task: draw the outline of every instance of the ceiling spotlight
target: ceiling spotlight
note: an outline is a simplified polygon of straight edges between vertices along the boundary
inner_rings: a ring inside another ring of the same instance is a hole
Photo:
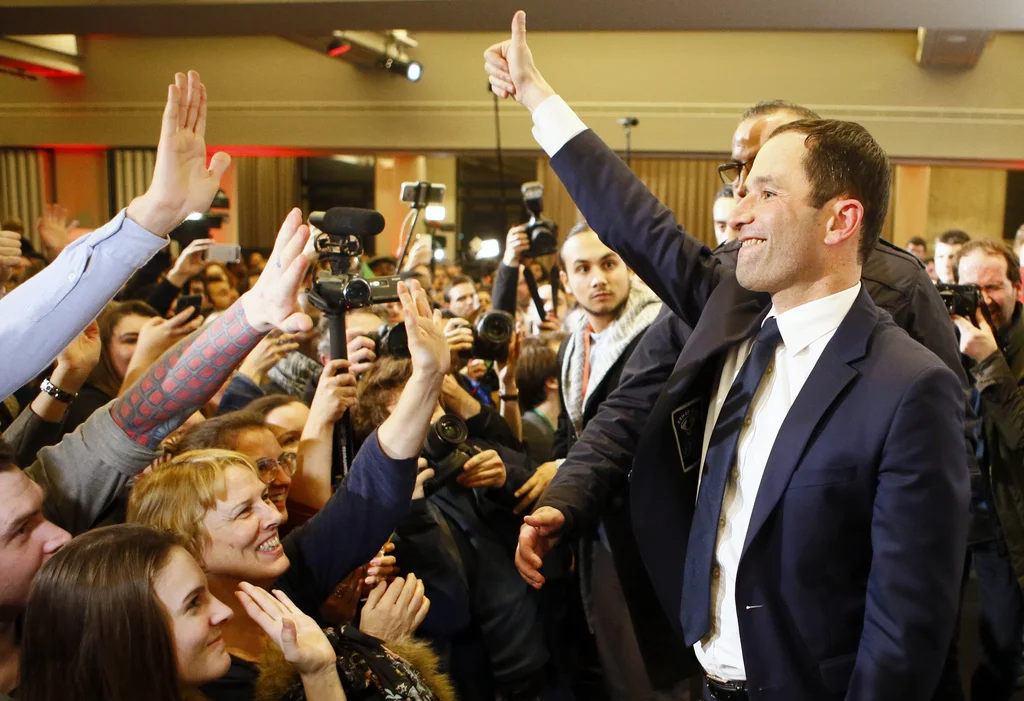
[[[339,37],[333,37],[328,47],[328,54],[333,57],[337,57],[349,52],[352,47],[351,43]]]
[[[409,81],[416,82],[420,80],[422,73],[422,66],[418,62],[412,61],[406,61],[392,57],[384,57],[382,64],[383,68],[387,70],[405,76]]]

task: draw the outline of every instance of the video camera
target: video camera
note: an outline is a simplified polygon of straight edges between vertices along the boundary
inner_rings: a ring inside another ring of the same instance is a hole
[[[522,254],[529,257],[535,257],[557,253],[558,248],[557,239],[558,228],[555,222],[542,218],[544,186],[539,182],[533,181],[522,184],[521,189],[523,203],[527,210],[531,213],[531,217],[526,227],[526,231],[529,241],[529,248]]]
[[[481,451],[465,444],[469,436],[468,427],[462,418],[454,414],[444,414],[429,427],[421,455],[435,472],[434,476],[424,484],[424,491],[428,496],[447,484],[459,475],[470,458]]]
[[[465,353],[466,357],[472,357],[488,360],[506,361],[508,357],[509,343],[515,331],[515,319],[508,313],[496,309],[480,315],[472,326],[474,338],[472,350]],[[410,358],[407,333],[403,321],[392,325],[385,324],[366,336],[375,341],[375,353],[379,356],[389,356],[401,358]]]

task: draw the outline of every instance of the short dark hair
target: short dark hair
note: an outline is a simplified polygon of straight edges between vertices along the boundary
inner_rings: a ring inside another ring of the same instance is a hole
[[[928,246],[927,241],[922,237],[918,236],[914,236],[908,240],[907,246],[913,245],[920,246],[924,247],[926,251]]]
[[[559,247],[559,260],[565,268],[565,261],[562,252],[567,242],[572,238],[578,235],[589,232],[596,233],[585,219],[576,223],[565,236]]]
[[[549,378],[559,378],[558,355],[543,341],[538,338],[526,338],[523,343],[516,378],[519,391],[519,406],[522,411],[529,411],[540,405],[546,399],[546,392],[545,383]]]
[[[953,278],[955,282],[959,282],[958,268],[962,259],[969,255],[980,252],[984,254],[1004,257],[1007,265],[1007,278],[1015,286],[1021,282],[1020,260],[1009,245],[1001,241],[986,240],[982,239],[970,241],[963,245],[956,253],[953,260]]]
[[[353,431],[357,442],[362,444],[391,414],[390,404],[405,386],[412,375],[412,360],[385,356],[375,361],[357,384],[357,403],[351,409]]]
[[[790,102],[783,100],[774,100],[770,101],[762,101],[752,106],[745,111],[742,116],[741,121],[745,121],[752,118],[764,117],[781,112],[789,112],[798,116],[802,119],[817,120],[821,119],[820,115],[814,111],[806,107]]]
[[[891,173],[889,160],[884,150],[863,126],[853,122],[834,120],[801,120],[780,126],[768,140],[792,132],[804,135],[804,144],[807,149],[804,159],[805,173],[811,184],[810,205],[818,209],[831,199],[842,196],[859,200],[864,209],[858,258],[862,265],[878,242],[886,217],[890,195]]]
[[[972,238],[965,231],[957,229],[950,229],[939,235],[936,239],[937,243],[942,243],[946,245],[963,245],[969,242]]]
[[[451,292],[454,287],[461,284],[467,284],[465,283],[473,284],[475,290],[475,283],[471,277],[464,275],[458,275],[451,278],[444,290],[443,297],[446,303],[451,303]]]
[[[733,186],[730,184],[725,184],[717,191],[714,197],[714,200],[725,198],[733,198],[735,195]]]
[[[179,455],[192,450],[221,449],[235,450],[239,436],[244,430],[266,428],[263,415],[249,410],[238,410],[214,417],[196,425],[183,435],[174,447],[174,454]]]

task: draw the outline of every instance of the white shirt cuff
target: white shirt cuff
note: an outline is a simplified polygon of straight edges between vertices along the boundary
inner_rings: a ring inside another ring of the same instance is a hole
[[[532,116],[534,124],[532,132],[535,139],[549,157],[553,157],[566,143],[580,133],[586,130],[586,126],[560,96],[554,95],[544,100],[534,111]]]

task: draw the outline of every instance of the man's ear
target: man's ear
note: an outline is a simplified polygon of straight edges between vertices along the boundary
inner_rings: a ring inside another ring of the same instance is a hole
[[[559,391],[560,385],[558,377],[550,377],[545,380],[545,389],[548,391]]]
[[[569,282],[567,274],[564,269],[560,269],[559,273],[559,277],[561,284],[563,292],[570,292],[569,286]]]
[[[853,199],[845,199],[834,202],[831,206],[832,214],[827,222],[824,243],[830,246],[841,244],[852,237],[856,237],[861,233],[864,215],[864,207],[860,201]]]

